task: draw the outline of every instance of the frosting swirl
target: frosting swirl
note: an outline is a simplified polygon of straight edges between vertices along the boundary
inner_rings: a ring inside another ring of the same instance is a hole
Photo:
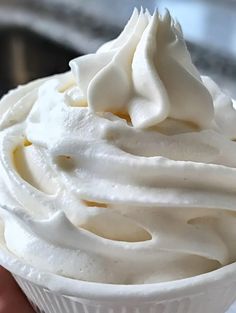
[[[2,231],[4,235],[6,247],[18,257],[42,270],[73,278],[96,282],[127,284],[158,282],[183,278],[207,272],[235,261],[236,183],[236,144],[235,111],[233,101],[221,92],[217,85],[209,78],[201,77],[192,63],[179,24],[172,19],[168,12],[163,16],[135,10],[125,29],[117,39],[104,45],[95,53],[71,61],[71,72],[37,81],[12,91],[0,101],[0,215],[3,221]]]
[[[152,17],[148,12],[138,14],[136,9],[125,29],[117,39],[102,46],[97,53],[78,58],[70,62],[73,74],[76,78],[81,95],[93,112],[108,112],[129,114],[134,127],[144,128],[156,125],[168,118],[172,118],[192,122],[200,126],[206,126],[212,121],[214,114],[213,103],[208,91],[204,88],[199,74],[192,62],[184,40],[180,25],[172,19],[168,10],[162,19],[156,11]]]

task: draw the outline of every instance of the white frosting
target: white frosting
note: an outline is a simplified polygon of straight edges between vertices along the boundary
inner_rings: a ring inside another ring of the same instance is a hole
[[[200,76],[192,63],[183,39],[180,27],[170,16],[168,12],[162,17],[156,13],[152,16],[147,12],[138,14],[136,10],[120,36],[115,40],[102,46],[96,54],[81,57],[71,62],[72,72],[34,82],[11,92],[0,101],[0,212],[4,225],[4,237],[7,248],[22,260],[42,270],[77,279],[107,283],[130,284],[165,281],[188,277],[210,271],[235,261],[236,183],[236,144],[235,111],[232,100],[225,96],[210,78]]]
[[[102,46],[97,53],[78,58],[70,62],[73,74],[76,78],[81,95],[88,103],[89,108],[95,112],[108,112],[129,114],[133,125],[142,128],[156,125],[169,117],[180,120],[189,121],[201,126],[206,126],[213,118],[214,112],[212,100],[206,88],[203,88],[203,84],[199,74],[193,64],[187,50],[179,24],[173,21],[167,10],[162,19],[156,11],[153,16],[147,13],[139,13],[135,10],[125,29],[117,39]]]

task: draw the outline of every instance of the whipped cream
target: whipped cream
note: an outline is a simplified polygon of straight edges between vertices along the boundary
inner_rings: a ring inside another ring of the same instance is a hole
[[[6,247],[20,259],[42,270],[64,276],[87,281],[121,284],[151,283],[185,278],[211,271],[235,261],[236,183],[236,142],[236,114],[233,101],[223,93],[210,78],[201,76],[193,65],[184,41],[180,25],[167,12],[162,16],[156,12],[151,16],[149,12],[135,10],[125,29],[118,38],[104,45],[94,54],[80,57],[70,62],[71,72],[39,80],[12,91],[0,101],[0,214],[3,224],[2,230]]]
[[[132,17],[119,37],[111,42],[105,44],[94,54],[84,56],[71,61],[70,65],[77,82],[82,98],[86,100],[90,109],[95,112],[109,112],[125,114],[129,114],[134,127],[144,128],[156,125],[168,118],[178,119],[195,123],[196,125],[205,126],[213,119],[214,111],[212,99],[207,90],[203,85],[200,75],[192,63],[189,53],[186,47],[180,25],[172,19],[168,11],[161,19],[156,11],[152,17],[148,12],[138,14],[135,9]]]

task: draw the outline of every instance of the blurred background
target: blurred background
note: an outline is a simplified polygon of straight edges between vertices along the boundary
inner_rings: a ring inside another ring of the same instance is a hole
[[[62,72],[68,69],[68,61],[76,56],[95,51],[100,44],[116,36],[120,31],[126,22],[134,8],[142,5],[152,11],[156,6],[162,11],[166,6],[171,11],[172,15],[178,19],[182,25],[194,61],[203,74],[209,74],[230,94],[236,97],[236,0],[134,0],[0,0],[0,96],[11,88],[35,78]]]

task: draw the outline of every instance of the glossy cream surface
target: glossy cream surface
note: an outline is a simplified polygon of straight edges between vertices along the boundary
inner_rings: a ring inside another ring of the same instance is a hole
[[[4,229],[5,246],[19,258],[41,270],[76,279],[96,282],[122,284],[139,284],[174,280],[193,276],[219,268],[236,260],[236,167],[236,114],[233,101],[208,77],[201,77],[192,62],[184,40],[180,25],[167,12],[163,15],[135,10],[130,20],[118,38],[105,44],[94,54],[83,56],[71,61],[71,72],[35,81],[10,92],[0,101],[0,214]]]

